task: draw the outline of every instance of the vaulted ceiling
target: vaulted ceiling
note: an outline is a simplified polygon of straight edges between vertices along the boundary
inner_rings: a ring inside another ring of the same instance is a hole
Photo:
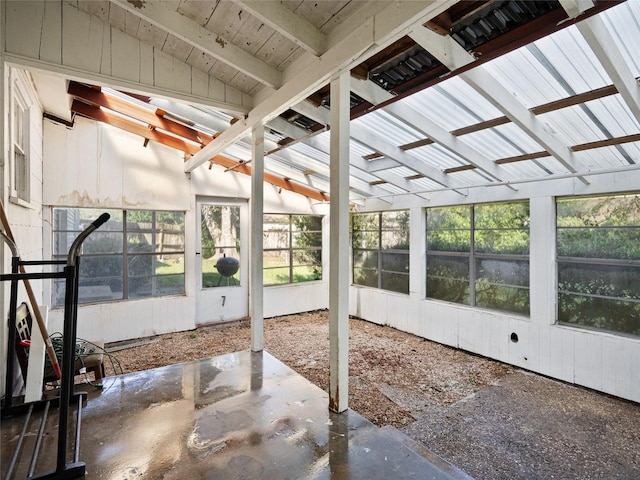
[[[108,123],[185,152],[185,172],[207,164],[221,164],[228,174],[250,173],[251,150],[250,129],[258,122],[266,120],[266,181],[319,200],[329,199],[329,80],[341,71],[351,71],[350,184],[352,201],[376,198],[392,201],[393,197],[411,195],[423,197],[437,191],[461,192],[481,185],[516,190],[521,183],[571,177],[588,184],[597,173],[635,168],[640,161],[640,2],[569,0],[511,0],[404,2],[351,0],[215,1],[175,0],[79,0],[68,3],[177,60],[210,75],[251,101],[244,111],[235,104],[191,104],[151,95],[129,94],[117,85],[68,84],[73,113]]]

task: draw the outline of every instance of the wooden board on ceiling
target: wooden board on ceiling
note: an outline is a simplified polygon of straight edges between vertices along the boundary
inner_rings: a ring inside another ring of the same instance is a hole
[[[311,0],[304,0],[301,2],[284,2],[285,5],[298,15],[304,18],[319,30],[336,14],[344,7],[352,2],[348,0],[344,1],[330,0],[323,1]]]
[[[168,35],[168,33],[160,28],[144,20],[141,20],[138,30],[138,38],[143,42],[152,46],[157,49],[161,50],[165,43]]]
[[[188,1],[180,1],[174,2],[172,9],[176,10],[179,13],[190,19],[194,20],[198,24],[204,26],[214,12],[219,6],[219,3],[228,3],[226,2],[204,1]],[[166,7],[168,2],[163,1]]]
[[[163,52],[174,57],[182,62],[186,62],[194,47],[190,44],[179,39],[176,36],[169,34],[162,49]]]

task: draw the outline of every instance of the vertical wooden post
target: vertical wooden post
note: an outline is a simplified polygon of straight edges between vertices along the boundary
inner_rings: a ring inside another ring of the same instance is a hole
[[[345,72],[331,82],[330,87],[331,110],[330,115],[331,124],[330,137],[330,244],[329,305],[330,361],[329,408],[336,412],[344,412],[348,407],[348,382],[349,318],[348,314],[349,298],[349,127],[350,77],[349,72]]]
[[[252,176],[251,199],[251,232],[250,297],[251,333],[251,350],[255,352],[262,351],[264,347],[263,312],[263,227],[264,193],[264,124],[260,122],[252,128]]]

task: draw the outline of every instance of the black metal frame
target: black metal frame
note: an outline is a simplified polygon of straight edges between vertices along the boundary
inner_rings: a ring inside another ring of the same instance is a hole
[[[13,473],[34,407],[45,406],[40,424],[27,478],[34,479],[49,479],[64,480],[82,477],[86,472],[86,465],[79,461],[79,448],[82,404],[86,401],[87,392],[74,393],[75,351],[77,324],[77,307],[80,260],[79,253],[82,242],[95,230],[109,219],[109,214],[104,213],[81,232],[72,244],[66,261],[39,261],[31,262],[21,261],[15,244],[4,233],[0,236],[12,250],[12,274],[0,274],[0,281],[11,281],[6,382],[4,400],[0,411],[2,416],[27,411],[25,422],[15,450],[4,478],[9,479]],[[50,405],[58,398],[28,403],[13,404],[14,359],[13,350],[15,342],[15,324],[16,318],[18,285],[21,280],[42,279],[65,278],[66,284],[64,314],[62,371],[59,404],[59,410],[56,467],[54,471],[33,477]],[[69,407],[73,399],[77,400],[76,426],[73,447],[73,461],[67,462]],[[19,273],[19,267],[26,265],[61,265],[67,263],[62,272],[40,273]]]

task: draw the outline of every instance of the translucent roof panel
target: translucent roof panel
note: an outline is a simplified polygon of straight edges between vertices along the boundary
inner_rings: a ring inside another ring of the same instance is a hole
[[[299,142],[294,144],[287,148],[287,150],[290,150],[301,156],[305,156],[325,165],[329,165],[329,155],[322,151],[309,145]]]
[[[352,121],[352,125],[361,126],[366,128],[383,139],[387,142],[395,146],[403,145],[424,138],[424,135],[415,130],[408,124],[399,120],[382,110],[377,110],[357,119]]]
[[[623,166],[627,166],[631,163],[640,163],[640,143],[636,142],[604,147],[590,150],[574,152],[574,157],[580,169],[585,170],[609,169]]]
[[[436,182],[430,179],[425,177],[426,178],[418,178],[410,181],[412,185],[415,185],[416,189],[421,190],[432,190],[441,188],[442,186]]]
[[[438,144],[431,144],[406,151],[408,154],[413,156],[428,165],[436,168],[442,170],[453,168],[468,164],[468,162]]]
[[[421,91],[399,101],[418,111],[423,115],[446,130],[451,131],[483,121],[499,117],[503,114],[463,80],[459,77],[453,77],[433,87]]]
[[[485,173],[478,169],[474,169],[470,170],[466,170],[458,172],[451,174],[452,186],[459,186],[460,188],[466,186],[470,186],[478,184],[487,184],[497,181],[493,178],[488,177]]]
[[[363,157],[370,155],[376,152],[370,148],[359,142],[352,137],[350,140],[350,151],[352,155]],[[321,135],[325,135],[329,136],[329,131]]]
[[[484,155],[486,157],[494,161],[499,159],[521,155],[526,152],[520,146],[515,143],[511,137],[504,135],[499,129],[495,128],[480,131],[465,135],[460,137],[460,140]],[[518,128],[514,125],[513,127]]]
[[[532,159],[534,160],[529,160],[517,162],[501,164],[500,166],[509,178],[540,178],[555,173],[545,166],[541,159]]]
[[[512,123],[508,123],[492,128],[492,131],[496,132],[505,142],[509,143],[518,151],[517,155],[537,152],[543,150],[540,144],[534,140],[531,136],[516,125]]]
[[[640,2],[634,0],[625,2],[612,8],[608,9],[600,15],[615,41],[632,73],[635,78],[640,77],[640,56],[638,53],[638,39],[640,36]]]
[[[637,133],[639,128],[638,122],[634,119],[630,111],[619,95],[616,95],[537,116],[549,129],[553,133],[559,136],[563,142],[570,146]]]
[[[575,26],[571,26],[483,65],[496,79],[518,98],[528,109],[578,93],[583,93],[612,83],[599,61]]]

